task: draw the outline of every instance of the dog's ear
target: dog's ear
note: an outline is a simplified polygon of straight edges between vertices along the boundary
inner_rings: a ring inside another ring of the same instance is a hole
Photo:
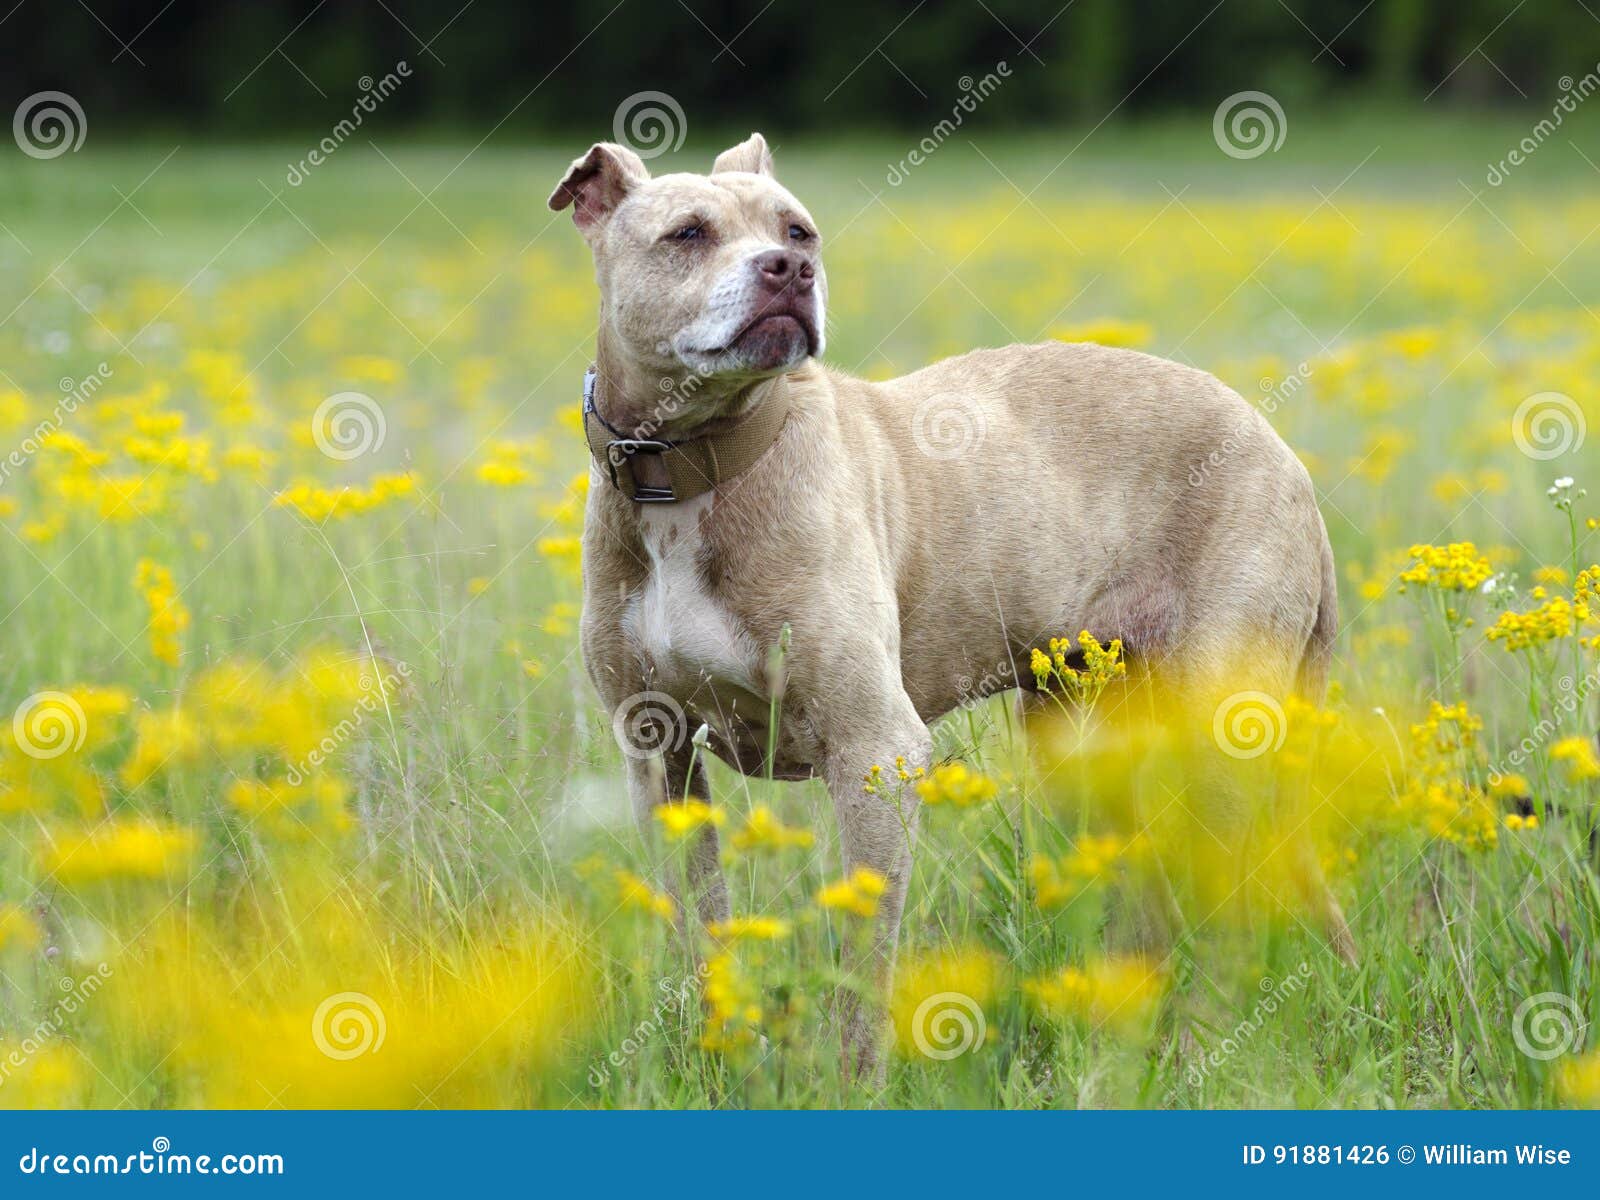
[[[765,138],[758,132],[754,132],[749,138],[719,154],[714,163],[711,173],[742,172],[774,176],[773,159]]]
[[[649,173],[643,162],[633,150],[615,143],[597,143],[575,161],[547,201],[551,211],[559,211],[571,204],[574,208],[574,220],[577,227],[587,235],[604,223],[631,190],[649,180]]]

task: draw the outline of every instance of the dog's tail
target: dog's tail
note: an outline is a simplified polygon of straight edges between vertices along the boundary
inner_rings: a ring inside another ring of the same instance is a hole
[[[1338,627],[1338,601],[1336,567],[1325,526],[1319,518],[1318,524],[1321,535],[1321,589],[1316,616],[1299,664],[1297,686],[1301,698],[1319,704],[1325,695]]]

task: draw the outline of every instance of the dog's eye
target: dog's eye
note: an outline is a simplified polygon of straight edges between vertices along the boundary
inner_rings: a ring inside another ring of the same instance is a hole
[[[807,229],[803,226],[798,224],[791,224],[788,228],[788,236],[792,241],[803,242],[810,240],[814,235]]]
[[[687,224],[668,235],[669,239],[678,242],[686,242],[701,239],[704,235],[704,227],[700,222],[696,221]]]

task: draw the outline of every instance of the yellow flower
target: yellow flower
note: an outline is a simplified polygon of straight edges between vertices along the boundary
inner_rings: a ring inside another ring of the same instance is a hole
[[[65,886],[72,887],[117,880],[157,880],[176,875],[188,865],[197,847],[197,836],[190,830],[143,817],[104,823],[89,829],[57,835],[41,854],[41,869]]]
[[[898,1051],[909,1059],[933,1058],[944,1060],[977,1050],[996,1032],[990,1021],[990,1009],[998,993],[1003,971],[995,956],[981,949],[957,947],[906,955],[897,967],[889,1007]]]
[[[646,880],[624,869],[618,868],[613,876],[617,891],[618,904],[622,907],[645,912],[668,921],[674,920],[676,913],[676,907],[671,897],[651,887]]]
[[[33,949],[39,945],[42,936],[37,923],[23,907],[12,904],[0,904],[0,953],[12,948]]]
[[[1144,844],[1137,840],[1124,839],[1113,834],[1103,835],[1085,834],[1077,839],[1072,853],[1058,859],[1036,858],[1029,868],[1037,906],[1046,909],[1066,904],[1087,889],[1108,880],[1122,861],[1141,852]]]
[[[782,940],[791,934],[793,926],[790,921],[779,918],[764,916],[742,916],[710,924],[707,929],[711,936],[721,941],[743,940],[762,941]]]
[[[1102,319],[1070,326],[1059,327],[1051,331],[1051,337],[1062,342],[1091,342],[1106,346],[1130,348],[1137,348],[1148,344],[1154,333],[1148,323],[1111,319]]]
[[[1492,567],[1471,541],[1440,546],[1417,544],[1410,547],[1408,553],[1414,563],[1400,573],[1401,582],[1440,590],[1461,592],[1474,590],[1492,575]]]
[[[1600,763],[1597,759],[1593,744],[1587,737],[1574,737],[1562,739],[1550,748],[1550,759],[1565,764],[1568,781],[1576,783],[1600,777]]]
[[[1569,1058],[1560,1065],[1556,1080],[1558,1094],[1566,1106],[1574,1108],[1592,1109],[1600,1106],[1600,1049],[1582,1057]]]
[[[1030,665],[1041,692],[1051,693],[1058,684],[1065,700],[1076,707],[1086,709],[1092,706],[1110,683],[1126,676],[1126,664],[1122,656],[1123,646],[1119,638],[1102,645],[1087,629],[1078,634],[1076,653],[1082,658],[1082,668],[1073,665],[1071,657],[1074,653],[1072,641],[1064,638],[1050,638],[1048,653],[1035,648],[1031,652]]]
[[[691,797],[681,802],[671,802],[658,806],[653,813],[670,841],[680,841],[706,826],[721,826],[726,818],[726,813],[702,800]]]
[[[1024,990],[1047,1013],[1085,1023],[1092,1033],[1103,1029],[1123,1037],[1148,1034],[1166,986],[1165,973],[1155,964],[1140,956],[1110,957],[1079,967],[1067,967],[1055,975],[1025,983]]]
[[[150,611],[148,630],[152,653],[159,661],[177,667],[182,647],[181,636],[190,625],[191,615],[179,598],[178,591],[170,571],[148,559],[141,559],[137,566],[135,585],[142,595]]]
[[[762,851],[779,851],[790,848],[810,848],[816,839],[810,830],[784,825],[768,806],[760,805],[751,810],[744,824],[730,835],[729,842],[732,850],[742,853]]]
[[[886,880],[884,876],[868,867],[858,865],[846,879],[827,885],[819,891],[815,901],[822,908],[844,911],[863,918],[870,918],[876,915],[879,901],[886,889]]]
[[[710,958],[706,965],[706,980],[703,993],[707,1009],[706,1024],[700,1043],[706,1050],[727,1053],[750,1047],[757,1043],[762,1015],[760,992],[755,984],[741,969],[731,953],[725,952]]]
[[[1511,831],[1534,831],[1540,826],[1537,816],[1532,814],[1525,816],[1515,813],[1510,813],[1505,816],[1504,821],[1505,828]]]
[[[930,805],[945,804],[962,808],[975,806],[993,799],[998,790],[998,784],[986,775],[973,771],[962,762],[941,764],[931,775],[915,785],[923,802]]]

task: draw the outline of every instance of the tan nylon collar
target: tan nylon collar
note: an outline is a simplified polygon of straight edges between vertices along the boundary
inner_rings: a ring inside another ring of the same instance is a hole
[[[595,403],[597,369],[591,364],[584,376],[583,407],[584,432],[592,457],[605,470],[616,489],[635,503],[672,503],[692,499],[743,473],[776,441],[790,412],[788,388],[780,385],[734,428],[715,435],[675,442],[626,436],[601,418]],[[642,454],[658,454],[671,485],[665,488],[638,483],[632,461]]]

